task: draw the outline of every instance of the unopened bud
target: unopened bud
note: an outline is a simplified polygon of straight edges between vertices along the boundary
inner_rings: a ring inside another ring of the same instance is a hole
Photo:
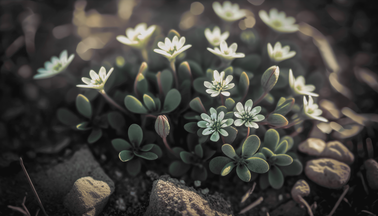
[[[278,80],[279,76],[279,67],[277,66],[272,66],[266,70],[262,76],[261,80],[261,84],[265,92],[269,92],[276,84]]]
[[[168,135],[170,131],[170,127],[168,119],[165,115],[159,115],[156,120],[155,123],[155,130],[160,137],[164,138]]]

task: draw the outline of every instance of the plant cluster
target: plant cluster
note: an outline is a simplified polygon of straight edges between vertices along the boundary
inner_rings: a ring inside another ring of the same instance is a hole
[[[242,32],[228,31],[232,23],[245,17],[246,10],[240,9],[238,4],[226,1],[222,4],[213,2],[213,9],[224,23],[224,31],[218,26],[210,26],[194,37],[181,36],[176,30],[171,30],[164,38],[158,25],[148,27],[146,23],[139,24],[134,28],[128,28],[125,35],[116,36],[118,41],[140,52],[142,59],[140,65],[131,65],[118,60],[112,68],[101,67],[98,73],[91,69],[89,73],[90,78],[83,77],[79,88],[96,90],[96,92],[87,91],[77,96],[76,105],[77,110],[86,120],[81,119],[68,109],[62,108],[58,110],[58,118],[65,124],[79,130],[91,130],[87,141],[94,144],[109,131],[114,130],[118,137],[104,136],[109,138],[121,161],[127,163],[127,172],[132,175],[137,175],[147,160],[159,160],[163,157],[170,161],[168,170],[171,175],[179,177],[189,173],[193,180],[205,181],[208,177],[208,170],[215,174],[226,176],[235,170],[238,177],[245,182],[249,182],[261,174],[259,181],[262,188],[270,186],[277,189],[284,185],[284,176],[299,175],[302,171],[302,165],[293,151],[289,152],[294,145],[293,136],[299,133],[305,120],[327,121],[313,98],[318,96],[313,85],[306,85],[303,71],[294,71],[290,68],[298,62],[298,48],[283,41],[261,41],[262,47],[256,45],[257,31],[246,30]],[[272,8],[268,14],[265,10],[259,12],[260,19],[271,29],[271,34],[277,36],[298,31],[298,27],[293,17],[287,17],[285,13]],[[72,54],[67,60],[67,51],[63,51],[59,58],[53,57],[51,62],[46,62],[45,69],[39,69],[35,79],[46,78],[65,72],[72,59]],[[98,107],[92,108],[97,95],[97,91],[111,106],[107,107],[105,103],[97,103]],[[239,35],[243,45],[233,42]],[[296,130],[291,135],[287,135],[294,125]],[[204,43],[209,45],[206,49],[202,49]],[[237,52],[239,46],[245,53]]]

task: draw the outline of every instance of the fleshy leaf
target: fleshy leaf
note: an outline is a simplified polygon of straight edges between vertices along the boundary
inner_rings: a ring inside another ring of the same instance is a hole
[[[76,97],[76,107],[79,113],[86,117],[86,118],[91,119],[92,113],[92,107],[89,100],[84,96],[85,95],[80,94]]]
[[[154,154],[156,153],[150,152],[141,152],[137,153],[135,152],[134,154],[139,157],[147,160],[156,160],[158,157],[158,155]]]
[[[201,66],[197,63],[194,61],[188,60],[187,62],[189,63],[191,70],[192,74],[194,77],[198,77],[203,76],[203,72]]]
[[[278,100],[277,105],[274,111],[273,112],[278,114],[285,115],[289,112],[290,112],[295,102],[295,99],[293,98],[289,98],[287,99],[283,97],[281,97],[279,101]]]
[[[166,69],[162,71],[160,79],[161,85],[164,95],[168,95],[167,94],[172,87],[173,79],[172,72],[169,70]]]
[[[224,128],[228,133],[228,136],[226,137],[224,137],[225,143],[229,143],[232,144],[234,140],[235,140],[238,133],[238,131],[235,127],[232,126]]]
[[[169,113],[176,109],[179,105],[181,101],[181,96],[178,90],[174,89],[171,89],[167,94],[165,97],[164,103],[163,110],[162,112],[167,113]]]
[[[121,150],[123,151],[119,152],[119,158],[122,162],[126,162],[129,161],[134,158],[134,154],[133,151],[129,150]]]
[[[229,75],[233,75],[233,68],[234,67],[230,66],[228,67],[223,70],[225,73],[225,77],[227,77]]]
[[[135,176],[140,172],[141,168],[141,163],[139,159],[136,159],[129,161],[126,166],[127,171],[131,176]]]
[[[237,164],[233,161],[228,163],[223,167],[223,168],[220,173],[222,175],[220,176],[225,176],[229,174],[233,169],[236,165]]]
[[[153,143],[153,148],[149,151],[155,153],[159,158],[162,157],[163,153],[161,149],[158,145],[154,144]]]
[[[283,142],[285,139],[288,143],[288,146],[287,151],[289,151],[294,145],[294,140],[291,136],[285,135],[287,136],[282,137],[280,141],[281,142]]]
[[[246,72],[243,72],[240,77],[239,80],[239,84],[238,86],[239,90],[241,96],[242,94],[242,98],[245,98],[247,94],[249,89],[250,81]]]
[[[60,121],[64,124],[68,126],[72,126],[76,125],[80,123],[80,119],[72,112],[69,110],[65,108],[59,108],[57,112],[57,116]]]
[[[196,122],[188,122],[190,123],[186,123],[184,126],[184,128],[187,132],[191,133],[195,133],[193,134],[197,133],[198,127]]]
[[[210,171],[214,173],[219,175],[221,172],[224,166],[228,163],[232,161],[230,158],[223,156],[219,156],[212,159],[209,164]]]
[[[251,174],[248,168],[244,165],[240,165],[236,167],[236,172],[239,178],[245,182],[249,182],[251,179]]]
[[[253,157],[258,157],[264,160],[266,160],[266,156],[261,152],[259,152],[255,154],[254,153]]]
[[[194,166],[191,173],[191,178],[194,180],[205,181],[207,178],[207,169],[204,167]]]
[[[176,36],[179,38],[182,37],[180,35],[176,30],[172,29],[171,29],[168,34],[167,37],[172,41],[175,35]]]
[[[272,125],[277,127],[281,127],[286,125],[288,124],[288,120],[282,115],[277,113],[273,113],[269,115],[267,119],[268,123]]]
[[[79,130],[88,130],[92,128],[89,126],[91,124],[88,122],[82,122],[78,124],[77,123],[76,128]]]
[[[130,142],[136,147],[140,146],[140,145],[142,142],[143,136],[143,132],[140,126],[136,124],[133,124],[129,127],[128,132],[128,137]]]
[[[246,160],[248,169],[253,172],[258,173],[267,173],[265,172],[269,171],[269,164],[263,159],[259,157],[251,157],[247,159]]]
[[[227,98],[225,101],[225,106],[227,107],[228,111],[232,111],[235,105],[235,101],[231,98]]]
[[[180,153],[180,157],[184,163],[189,164],[191,164],[192,163],[193,155],[190,153],[186,151],[181,151]]]
[[[222,105],[218,107],[217,106],[216,110],[218,114],[223,111],[225,115],[228,111],[227,108],[224,106]]]
[[[97,141],[101,138],[102,134],[102,130],[99,128],[95,129],[93,129],[87,140],[88,143],[91,144]]]
[[[273,165],[268,173],[268,177],[269,183],[274,189],[279,189],[283,186],[284,182],[284,177],[281,171],[278,167],[274,166]]]
[[[143,145],[142,148],[140,148],[141,151],[145,151],[145,152],[149,151],[153,148],[155,144],[145,144],[147,145]]]
[[[206,92],[207,88],[204,86],[204,82],[210,80],[206,77],[198,77],[200,78],[196,78],[193,83],[193,87],[198,93],[209,96],[208,92],[207,94]]]
[[[259,66],[261,62],[261,58],[259,55],[255,54],[250,54],[252,55],[247,55],[243,58],[236,59],[234,60],[233,65],[243,68],[245,70],[251,71],[255,71]]]
[[[111,127],[115,129],[119,129],[123,127],[125,124],[125,120],[122,114],[116,111],[115,111],[108,113],[107,118],[109,123]]]
[[[270,150],[274,151],[279,142],[280,138],[279,133],[274,129],[270,129],[265,133],[263,147],[269,148]]]
[[[138,99],[133,96],[129,95],[125,97],[124,103],[127,109],[134,113],[143,114],[149,113],[148,112],[148,111]]]
[[[156,105],[154,101],[149,95],[145,94],[143,96],[143,100],[144,104],[147,108],[148,110],[153,112],[154,111],[156,110]]]
[[[275,154],[283,154],[287,152],[288,146],[288,142],[285,140],[282,141],[277,145],[275,150],[274,151]]]
[[[273,89],[278,80],[280,71],[278,66],[272,66],[266,70],[263,74],[261,78],[261,85],[266,93]]]
[[[118,138],[111,140],[112,145],[116,151],[121,152],[119,151],[127,150],[131,150],[133,148],[131,144],[123,139],[119,138]]]
[[[192,75],[190,66],[188,62],[186,61],[182,62],[179,66],[178,71],[178,77],[181,83],[185,81],[186,80],[192,80]]]
[[[199,113],[206,113],[206,110],[200,98],[199,97],[195,97],[197,98],[192,99],[189,104],[190,108],[195,111]]]
[[[273,151],[272,151],[269,149],[265,147],[264,146],[261,150],[261,153],[264,154],[265,157],[268,158],[272,157],[274,155]]]
[[[195,153],[199,158],[203,158],[203,149],[201,144],[199,144],[195,146]]]
[[[183,175],[188,172],[191,166],[181,161],[173,161],[169,166],[169,172],[172,176],[177,177],[179,177]]]
[[[255,135],[250,135],[252,136],[248,136],[246,140],[244,142],[242,146],[242,156],[246,158],[248,158],[255,154],[258,149],[259,149],[260,145],[260,141],[259,137]]]
[[[222,146],[222,152],[227,156],[232,159],[233,159],[237,156],[233,147],[229,144],[225,144],[223,145]]]
[[[274,161],[275,159],[275,164],[279,166],[286,166],[290,165],[293,161],[293,160],[289,155],[283,154],[277,154],[273,156],[272,157]]]
[[[301,162],[297,159],[295,159],[292,161],[294,162],[287,166],[284,166],[280,167],[280,169],[285,175],[290,176],[296,176],[301,174],[303,170],[303,166]]]
[[[137,78],[136,76],[136,80],[135,82],[136,86],[134,86],[134,89],[136,89],[137,93],[140,95],[146,94],[148,91],[148,84],[147,80],[143,74],[142,73],[138,73]]]
[[[267,173],[260,175],[259,182],[260,187],[263,191],[264,190],[269,187],[270,183],[269,185],[268,173]]]

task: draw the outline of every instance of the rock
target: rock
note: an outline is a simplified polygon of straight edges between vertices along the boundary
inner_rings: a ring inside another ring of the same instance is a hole
[[[301,179],[294,184],[294,185],[291,191],[291,195],[294,200],[298,203],[302,205],[301,201],[299,200],[298,195],[302,197],[308,196],[310,193],[310,188],[308,184],[305,180]]]
[[[105,182],[93,179],[92,177],[84,177],[77,180],[70,191],[64,199],[64,206],[71,212],[77,215],[96,216],[100,214],[107,203],[110,195],[114,192],[114,187],[110,188],[108,184]]]
[[[86,147],[84,147],[74,153],[72,157],[62,162],[51,167],[36,173],[30,173],[30,176],[40,196],[43,203],[50,204],[63,203],[63,199],[65,195],[69,193],[72,187],[77,180],[83,177],[91,176],[92,178],[106,183],[113,192],[114,190],[114,183],[106,174],[94,158],[90,150]]]
[[[299,144],[298,148],[300,151],[309,155],[316,156],[320,156],[320,155],[324,150],[326,146],[326,144],[323,140],[316,138],[309,138],[303,142]]]
[[[150,203],[144,215],[147,216],[168,215],[172,216],[177,215],[193,216],[222,215],[232,215],[231,205],[218,195],[205,195],[196,190],[192,187],[188,187],[179,182],[177,179],[172,179],[167,174],[154,181],[150,197]]]
[[[366,175],[367,181],[371,189],[376,190],[378,189],[378,162],[373,159],[369,159],[364,162],[364,165],[366,169]]]
[[[288,216],[286,215],[295,216],[303,216],[307,215],[307,214],[306,210],[301,208],[292,200],[289,201],[279,206],[271,212],[270,211],[269,215],[274,216]]]
[[[353,153],[349,151],[349,149],[344,146],[341,142],[337,141],[331,141],[326,144],[326,147],[323,152],[321,152],[320,156],[323,157],[330,158],[343,162],[347,164],[352,164],[354,161],[354,157]]]
[[[306,176],[314,182],[324,187],[332,189],[338,189],[343,187],[348,181],[350,177],[350,167],[346,164],[333,159],[323,158],[311,160],[306,163],[305,172]]]

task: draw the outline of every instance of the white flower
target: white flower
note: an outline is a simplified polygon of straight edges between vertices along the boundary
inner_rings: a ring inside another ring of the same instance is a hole
[[[303,98],[303,110],[302,112],[306,118],[311,119],[319,120],[320,121],[327,122],[329,121],[325,118],[320,116],[322,114],[322,110],[318,108],[318,105],[314,103],[313,97],[309,96],[309,98],[308,102],[305,95]]]
[[[279,12],[274,8],[270,10],[269,15],[268,15],[266,11],[262,10],[259,11],[259,15],[263,22],[274,30],[278,32],[287,33],[295,32],[298,31],[298,25],[294,24],[296,20],[292,17],[286,17],[286,16],[285,12]]]
[[[209,43],[215,47],[220,45],[221,41],[225,41],[229,36],[229,32],[227,31],[222,34],[220,29],[217,25],[215,28],[214,26],[213,32],[208,28],[205,29],[205,35]]]
[[[228,61],[232,61],[235,58],[244,58],[246,54],[242,53],[236,53],[237,48],[237,44],[235,43],[232,44],[228,47],[226,42],[225,41],[221,41],[220,45],[220,49],[217,47],[213,48],[215,49],[208,48],[206,49],[216,55],[220,58]]]
[[[272,60],[277,63],[287,59],[291,58],[296,55],[296,52],[294,51],[290,51],[290,47],[288,45],[283,47],[282,46],[280,42],[276,42],[276,43],[273,48],[271,44],[269,42],[267,45],[268,54],[271,60]]]
[[[201,128],[206,128],[202,132],[203,135],[208,135],[212,134],[210,138],[211,141],[216,142],[220,139],[219,133],[223,136],[228,136],[228,133],[224,128],[231,126],[233,122],[233,119],[224,119],[225,114],[222,110],[218,115],[217,112],[214,108],[210,108],[210,117],[208,114],[204,113],[201,114],[201,118],[204,120],[197,123],[197,126]]]
[[[103,67],[101,67],[98,75],[94,70],[90,70],[90,75],[91,79],[87,78],[88,77],[83,77],[82,80],[86,85],[77,85],[77,87],[85,88],[89,88],[96,89],[100,91],[104,89],[104,86],[106,82],[112,73],[114,68],[111,68],[108,73],[106,73],[106,69]]]
[[[55,56],[52,57],[50,61],[45,62],[44,66],[46,67],[44,68],[39,68],[37,71],[39,72],[32,78],[37,79],[50,78],[64,71],[72,61],[75,55],[71,54],[68,59],[67,56],[67,50],[63,50],[65,51],[62,51],[59,58]]]
[[[246,101],[244,108],[241,102],[238,102],[236,106],[237,112],[234,112],[234,114],[238,119],[234,121],[235,126],[240,126],[244,124],[245,124],[246,127],[255,128],[259,128],[259,125],[254,122],[259,122],[265,119],[264,115],[258,114],[261,110],[261,106],[258,106],[252,109],[253,105],[253,101],[250,99]]]
[[[229,1],[225,1],[223,4],[223,8],[222,5],[218,2],[214,2],[213,5],[212,5],[215,12],[220,18],[228,22],[232,22],[240,19],[246,16],[246,14],[244,10],[239,9],[239,5],[235,3],[236,4],[231,4],[231,2]]]
[[[204,86],[207,88],[209,88],[205,91],[209,94],[211,94],[211,97],[215,97],[221,94],[225,96],[230,96],[230,92],[226,91],[231,89],[236,85],[233,83],[229,83],[232,81],[233,77],[232,75],[228,75],[224,81],[225,72],[222,71],[219,75],[219,72],[216,70],[214,70],[213,75],[214,79],[211,83],[207,81],[204,82]]]
[[[298,76],[296,79],[293,75],[292,69],[290,69],[289,72],[289,84],[291,88],[295,95],[307,95],[316,97],[320,96],[318,94],[311,92],[315,90],[315,86],[313,85],[305,85],[305,78],[302,76]]]
[[[165,39],[165,43],[161,42],[157,42],[159,43],[157,44],[160,49],[154,49],[154,52],[158,53],[166,57],[169,61],[173,61],[178,55],[191,47],[192,45],[189,44],[184,46],[185,42],[185,37],[181,37],[179,40],[177,36],[174,36],[172,42],[167,36]]]
[[[126,36],[122,35],[118,35],[116,38],[118,41],[122,43],[138,49],[143,49],[147,44],[149,39],[152,35],[156,28],[156,25],[153,25],[147,28],[147,24],[145,23],[140,23],[134,28],[136,29],[131,28],[127,28],[126,31]]]

